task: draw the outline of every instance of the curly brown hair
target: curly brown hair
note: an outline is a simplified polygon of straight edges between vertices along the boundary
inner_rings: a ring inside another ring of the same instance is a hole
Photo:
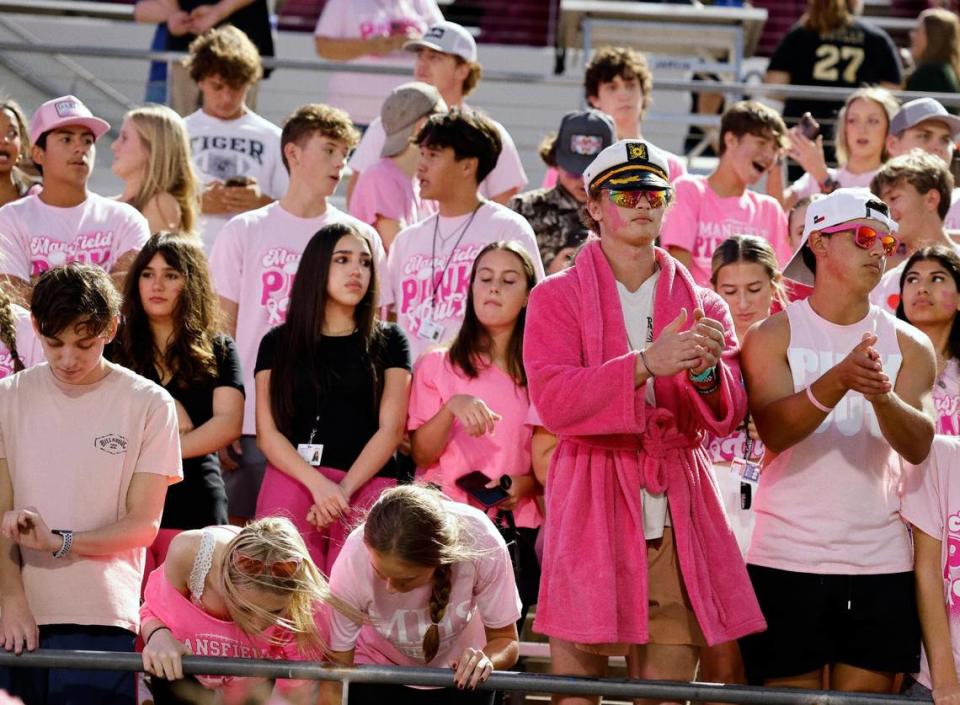
[[[606,46],[597,50],[586,68],[584,78],[584,88],[587,101],[598,96],[601,83],[612,82],[617,76],[624,80],[635,79],[639,82],[642,95],[641,108],[641,118],[652,101],[653,76],[644,54],[630,48]]]
[[[216,75],[234,89],[255,83],[263,76],[263,70],[260,53],[257,48],[244,32],[231,25],[225,25],[210,30],[197,37],[189,46],[190,56],[185,60],[184,65],[195,82]]]

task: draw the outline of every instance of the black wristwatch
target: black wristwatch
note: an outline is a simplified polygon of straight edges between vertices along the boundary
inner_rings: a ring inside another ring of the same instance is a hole
[[[841,186],[839,182],[831,176],[828,176],[824,181],[819,183],[820,192],[823,194],[830,194]]]

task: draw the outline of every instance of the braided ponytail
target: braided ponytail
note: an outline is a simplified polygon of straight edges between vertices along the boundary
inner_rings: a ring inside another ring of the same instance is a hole
[[[13,361],[13,369],[14,373],[22,371],[25,367],[17,351],[15,320],[10,296],[5,291],[0,291],[0,341],[9,349],[11,357]]]
[[[422,645],[425,662],[429,663],[436,657],[440,646],[440,625],[448,609],[452,588],[452,571],[455,563],[476,559],[480,554],[464,543],[470,539],[462,529],[459,517],[446,506],[446,499],[439,491],[425,486],[401,485],[383,492],[370,510],[364,524],[364,540],[367,546],[378,553],[393,556],[413,566],[433,567],[433,584],[429,602],[430,625],[423,638]]]
[[[424,636],[422,644],[425,664],[431,662],[438,652],[440,643],[439,630],[439,625],[445,614],[449,601],[452,585],[450,565],[441,565],[436,568],[433,578],[433,586],[429,605],[431,624]]]

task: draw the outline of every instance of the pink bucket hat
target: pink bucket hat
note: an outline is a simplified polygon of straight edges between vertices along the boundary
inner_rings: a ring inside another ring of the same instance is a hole
[[[85,105],[75,96],[67,95],[45,102],[34,112],[30,122],[30,140],[34,144],[42,134],[61,127],[76,125],[88,127],[97,139],[109,130],[110,126],[105,120],[95,117]]]

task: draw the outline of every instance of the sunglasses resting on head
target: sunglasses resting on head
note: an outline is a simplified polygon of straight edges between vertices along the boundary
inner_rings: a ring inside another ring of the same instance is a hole
[[[885,256],[890,257],[896,252],[898,245],[898,240],[892,233],[879,231],[867,225],[859,224],[843,224],[822,229],[821,233],[829,235],[844,232],[849,232],[853,233],[855,245],[863,249],[872,249],[879,238]]]

